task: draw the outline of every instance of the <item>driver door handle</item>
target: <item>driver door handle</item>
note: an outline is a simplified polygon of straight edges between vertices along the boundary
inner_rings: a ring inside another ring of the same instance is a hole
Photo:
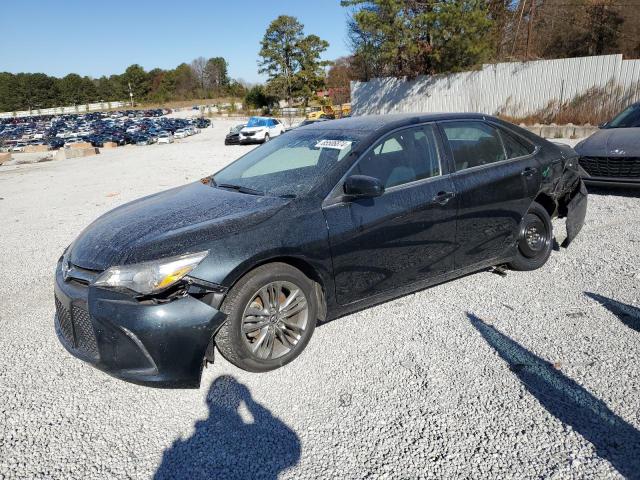
[[[437,204],[443,206],[447,204],[451,199],[455,197],[455,192],[451,192],[441,191],[436,194],[432,199],[431,203],[433,204]]]

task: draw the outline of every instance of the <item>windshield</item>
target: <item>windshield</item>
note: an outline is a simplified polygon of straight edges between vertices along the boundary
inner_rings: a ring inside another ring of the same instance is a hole
[[[216,185],[234,186],[272,196],[299,196],[307,193],[336,165],[349,154],[362,137],[363,133],[328,130],[302,130],[289,132],[253,150],[213,176]]]
[[[267,126],[267,119],[263,118],[255,117],[251,117],[247,123],[247,127],[263,127]]]
[[[629,107],[619,114],[612,120],[606,125],[606,128],[625,128],[640,127],[640,105],[636,104]]]

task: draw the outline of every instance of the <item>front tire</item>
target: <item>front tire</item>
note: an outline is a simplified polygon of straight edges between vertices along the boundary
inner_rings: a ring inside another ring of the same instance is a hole
[[[276,369],[292,361],[304,350],[314,331],[318,316],[318,308],[314,282],[296,268],[284,263],[271,263],[259,267],[245,275],[229,292],[220,310],[227,315],[227,320],[220,329],[215,338],[216,345],[221,354],[230,362],[240,368],[252,372],[264,372]]]
[[[265,136],[263,142],[264,143],[265,143],[269,142],[270,138],[269,134],[265,134]]]
[[[546,209],[541,205],[535,202],[531,206],[521,222],[519,236],[515,258],[508,265],[512,270],[527,271],[535,270],[542,267],[547,261],[551,253],[553,246],[553,230],[550,216]]]

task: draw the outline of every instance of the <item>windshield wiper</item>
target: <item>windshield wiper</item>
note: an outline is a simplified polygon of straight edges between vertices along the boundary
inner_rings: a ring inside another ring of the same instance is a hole
[[[238,185],[223,183],[214,185],[220,188],[225,188],[234,190],[238,192],[247,194],[264,196],[264,192],[251,188]]]

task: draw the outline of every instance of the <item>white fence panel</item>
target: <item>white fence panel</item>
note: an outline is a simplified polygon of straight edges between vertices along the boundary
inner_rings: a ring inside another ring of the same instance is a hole
[[[82,113],[112,109],[128,108],[129,104],[125,102],[104,102],[85,104],[72,106],[56,107],[40,109],[35,109],[23,111],[9,112],[0,112],[0,118],[20,117],[44,115],[56,115]]]
[[[464,112],[475,111],[493,114],[500,113],[516,117],[524,116],[568,102],[597,88],[610,93],[621,105],[640,100],[640,60],[623,60],[622,55],[604,55],[602,56],[491,64],[484,65],[481,70],[445,75],[422,76],[410,81],[404,79],[388,78],[374,79],[368,82],[351,82],[352,104],[354,115],[401,112],[436,112],[455,111]]]

